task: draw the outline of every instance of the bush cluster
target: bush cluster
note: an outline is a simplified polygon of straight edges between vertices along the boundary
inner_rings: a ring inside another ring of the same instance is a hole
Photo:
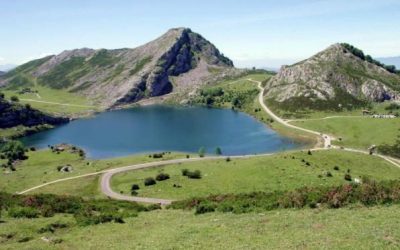
[[[144,185],[147,186],[155,185],[156,184],[156,180],[152,177],[149,177],[144,180]]]
[[[181,172],[182,172],[182,176],[186,176],[191,179],[201,179],[202,175],[201,177],[201,172],[199,170],[191,171],[187,169],[182,169]]]
[[[15,161],[20,160],[24,160],[28,158],[25,154],[26,150],[24,146],[21,142],[17,141],[7,141],[6,143],[0,146],[0,158],[3,159],[7,159],[8,161],[7,165],[10,166]]]
[[[16,218],[37,218],[41,216],[46,217],[50,217],[58,213],[73,214],[79,225],[88,225],[111,222],[123,223],[123,218],[130,217],[135,217],[139,212],[152,210],[153,208],[144,206],[133,202],[110,200],[85,200],[79,197],[67,196],[61,196],[48,194],[26,195],[14,195],[2,192],[0,192],[0,207],[4,210],[8,211],[8,216]],[[53,229],[59,226],[53,225]]]
[[[159,173],[156,177],[155,179],[158,181],[161,181],[169,179],[171,177],[167,174],[163,173]]]
[[[376,182],[364,178],[363,183],[359,184],[351,183],[339,186],[327,187],[305,187],[290,191],[260,192],[256,192],[245,194],[238,194],[216,195],[200,198],[196,198],[174,202],[168,207],[174,209],[195,209],[195,213],[198,214],[215,211],[241,213],[254,212],[284,208],[300,208],[309,207],[314,208],[318,207],[339,208],[351,204],[359,203],[367,206],[387,204],[400,203],[400,181]]]
[[[351,45],[346,43],[342,43],[342,45],[354,55],[365,61],[367,61],[378,66],[383,68],[392,73],[399,73],[400,71],[396,69],[397,68],[393,65],[386,65],[382,63],[377,60],[373,59],[370,55],[365,55],[363,51]]]

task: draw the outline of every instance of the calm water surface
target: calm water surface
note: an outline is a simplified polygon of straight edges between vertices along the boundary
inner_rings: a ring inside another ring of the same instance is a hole
[[[198,152],[200,147],[205,147],[208,153],[214,153],[216,147],[220,147],[225,155],[237,155],[273,152],[295,148],[300,146],[291,140],[278,134],[253,118],[243,113],[225,109],[214,109],[199,107],[148,106],[102,113],[92,118],[76,120],[53,129],[22,138],[23,142],[28,146],[35,146],[41,148],[60,143],[67,143],[76,145],[84,149],[89,157],[94,159],[122,156],[131,154],[167,151]]]

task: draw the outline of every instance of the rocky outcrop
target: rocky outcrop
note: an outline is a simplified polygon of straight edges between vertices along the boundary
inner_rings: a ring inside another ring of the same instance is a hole
[[[374,101],[395,100],[400,100],[400,76],[396,74],[391,73],[385,69],[358,57],[341,44],[336,44],[306,60],[290,66],[286,66],[282,67],[278,74],[267,83],[265,92],[266,98],[279,103],[289,102],[294,99],[299,98],[307,98],[311,100],[311,103],[316,101],[337,102],[337,104],[346,105],[346,103],[339,103],[344,101],[344,95],[348,95],[346,100]]]
[[[61,89],[85,96],[97,104],[107,108],[138,101],[147,98],[164,95],[173,92],[194,88],[220,76],[230,74],[234,68],[232,61],[219,52],[215,46],[198,34],[186,28],[178,28],[170,30],[160,37],[142,46],[133,49],[95,50],[87,48],[65,51],[58,55],[47,57],[31,66],[23,65],[9,73],[3,83],[9,87],[21,88],[25,79],[27,84],[34,79],[39,84],[54,88]]]
[[[0,128],[9,128],[21,125],[28,127],[30,127],[45,124],[53,125],[57,125],[69,122],[68,118],[53,117],[45,114],[28,106],[22,106],[22,105],[10,102],[0,97]]]

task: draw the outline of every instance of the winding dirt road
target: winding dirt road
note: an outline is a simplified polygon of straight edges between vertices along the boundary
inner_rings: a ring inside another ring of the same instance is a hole
[[[279,117],[274,113],[265,105],[264,100],[264,93],[265,89],[261,86],[261,82],[250,79],[246,79],[252,82],[257,83],[257,87],[260,89],[259,98],[259,102],[262,107],[266,113],[270,116],[277,122],[287,127],[305,132],[316,135],[321,137],[324,143],[324,148],[330,148],[331,146],[331,137],[328,135],[323,134],[319,132],[303,128],[290,124],[286,121]]]
[[[43,187],[49,185],[65,181],[91,176],[103,174],[101,180],[100,186],[103,193],[110,198],[121,200],[140,202],[147,203],[152,203],[165,205],[170,204],[173,200],[164,199],[141,197],[129,196],[114,192],[111,187],[111,180],[114,175],[125,172],[147,168],[150,168],[182,163],[200,161],[222,159],[228,156],[211,156],[209,157],[197,158],[181,159],[169,160],[145,163],[111,169],[101,171],[57,180],[33,187],[17,193],[19,194],[23,194]],[[272,112],[264,103],[264,89],[261,85],[261,82],[250,79],[246,80],[256,83],[260,91],[258,99],[260,104],[265,112],[277,122],[287,127],[319,136],[324,142],[324,148],[317,148],[309,149],[313,151],[333,149],[334,148],[339,150],[339,147],[331,145],[332,137],[328,135],[315,131],[295,126],[282,119]],[[374,155],[383,159],[400,168],[400,160],[391,157],[375,154]],[[269,156],[273,154],[260,154],[257,155],[229,156],[233,159],[241,159],[245,158]],[[348,148],[340,148],[342,150],[356,153],[369,154],[369,152],[361,150]]]

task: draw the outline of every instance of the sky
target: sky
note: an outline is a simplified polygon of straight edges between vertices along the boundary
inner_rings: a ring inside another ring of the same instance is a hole
[[[98,49],[133,48],[154,39],[173,27],[189,27],[216,45],[219,50],[234,61],[237,67],[260,67],[277,68],[284,64],[289,64],[305,59],[337,42],[349,42],[375,57],[400,56],[400,0],[282,0],[278,1],[266,0],[185,0],[107,0],[0,0],[0,64],[19,64],[51,54],[57,54],[65,50],[86,47]]]

